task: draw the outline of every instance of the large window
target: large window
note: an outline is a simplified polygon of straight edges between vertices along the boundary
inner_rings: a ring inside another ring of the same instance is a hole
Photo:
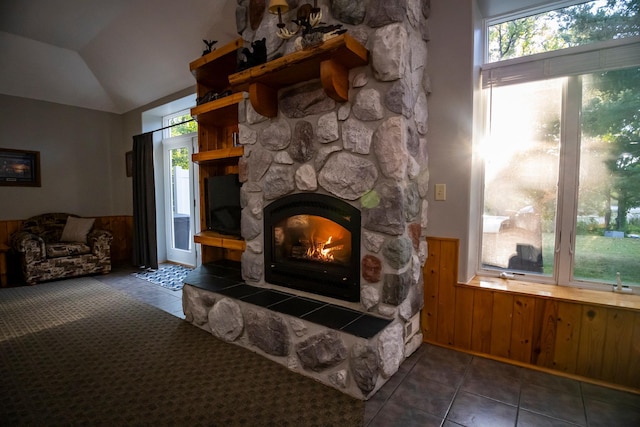
[[[484,161],[484,209],[480,266],[482,271],[512,275],[526,279],[533,276],[537,281],[610,290],[617,285],[618,278],[633,291],[640,291],[640,44],[636,38],[611,39],[598,44],[602,36],[600,18],[605,15],[615,22],[630,23],[629,16],[635,16],[636,34],[638,26],[638,1],[601,1],[553,12],[556,19],[546,22],[554,31],[538,35],[545,44],[562,33],[567,38],[593,41],[590,48],[579,47],[549,54],[526,56],[504,50],[503,57],[523,56],[518,60],[487,63],[483,69],[483,83],[487,109],[485,138],[480,148]],[[584,25],[576,30],[577,23],[596,23],[591,27]],[[487,31],[490,46],[492,28],[488,22]],[[593,4],[606,4],[610,9],[595,8]],[[513,34],[512,40],[520,40],[521,34]],[[509,31],[524,31],[513,25]],[[624,34],[633,34],[628,24]],[[514,42],[513,50],[522,46]],[[565,35],[571,28],[571,38]]]

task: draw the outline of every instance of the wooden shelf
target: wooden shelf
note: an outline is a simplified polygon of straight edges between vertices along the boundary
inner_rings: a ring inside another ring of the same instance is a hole
[[[237,105],[244,99],[248,97],[247,92],[239,92],[230,95],[192,108],[190,112],[192,117],[196,119],[198,122],[211,121],[215,121],[215,124],[219,126],[228,123],[237,122]],[[225,109],[229,109],[229,111],[224,111]]]
[[[232,147],[215,150],[210,150],[192,154],[192,161],[196,163],[212,162],[213,161],[241,157],[244,151],[244,146],[238,146],[236,147]]]
[[[268,117],[275,117],[278,111],[277,94],[279,88],[314,79],[319,77],[325,90],[330,97],[340,102],[347,101],[349,88],[348,75],[350,68],[366,65],[369,59],[369,53],[367,49],[346,33],[311,48],[302,50],[234,74],[228,77],[230,84],[234,91],[248,91],[251,102],[255,110],[262,115]]]
[[[237,51],[243,47],[244,43],[243,38],[239,38],[223,46],[217,48],[211,52],[193,61],[189,64],[190,70],[194,76],[199,85],[205,85],[210,89],[215,89],[222,91],[229,88],[228,75],[237,70]]]
[[[243,47],[244,41],[239,37],[237,40],[217,48],[212,52],[192,61],[189,65],[196,82],[198,96],[202,97],[209,93],[220,93],[231,91],[230,95],[197,106],[191,109],[191,115],[198,121],[198,138],[199,152],[192,155],[192,161],[199,164],[200,202],[200,227],[203,231],[194,235],[194,242],[202,245],[202,262],[206,263],[219,259],[229,259],[238,260],[245,247],[245,243],[242,238],[206,230],[205,183],[206,177],[236,173],[238,169],[238,158],[243,155],[244,146],[233,146],[233,135],[238,132],[238,104],[248,97],[247,93],[232,90],[227,76],[237,71],[238,51]]]
[[[246,245],[242,238],[233,236],[225,235],[211,231],[203,231],[194,235],[194,242],[207,246],[218,247],[227,249],[244,251]]]

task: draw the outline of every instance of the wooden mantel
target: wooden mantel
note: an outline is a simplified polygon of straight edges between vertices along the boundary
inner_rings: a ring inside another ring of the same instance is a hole
[[[278,110],[278,89],[305,81],[320,78],[324,89],[331,98],[339,102],[347,101],[349,88],[348,75],[351,68],[366,65],[369,60],[369,51],[357,41],[347,34],[342,34],[317,46],[292,53],[258,66],[230,75],[229,80],[234,92],[239,91],[248,91],[250,100],[255,110],[260,114],[267,117],[276,117]]]

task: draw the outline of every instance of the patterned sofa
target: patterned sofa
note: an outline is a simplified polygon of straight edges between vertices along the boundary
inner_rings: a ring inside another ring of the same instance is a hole
[[[27,284],[34,284],[40,282],[97,273],[105,274],[111,271],[111,251],[110,247],[113,237],[109,231],[93,229],[93,220],[81,218],[76,215],[63,213],[47,213],[30,218],[24,221],[20,230],[11,235],[11,246],[19,254],[22,277]]]

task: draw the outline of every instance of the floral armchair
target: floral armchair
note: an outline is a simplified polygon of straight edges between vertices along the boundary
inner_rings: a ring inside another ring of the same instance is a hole
[[[27,284],[34,284],[40,282],[97,273],[105,274],[111,271],[111,244],[113,237],[109,231],[93,229],[93,220],[79,217],[73,214],[59,213],[47,213],[30,218],[24,221],[21,229],[11,236],[11,246],[19,254],[22,277]]]

